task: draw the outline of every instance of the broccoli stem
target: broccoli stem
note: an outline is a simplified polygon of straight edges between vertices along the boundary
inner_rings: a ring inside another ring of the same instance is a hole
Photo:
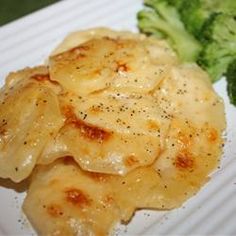
[[[161,18],[153,11],[146,11],[144,10],[139,12],[138,17],[139,21],[138,25],[142,32],[154,34],[155,36],[156,32],[161,32],[161,37],[167,39],[170,43],[179,56],[182,61],[187,62],[194,62],[196,59],[201,49],[199,42],[184,29],[184,27],[180,21],[177,17],[173,18],[173,13],[171,16],[166,12],[164,10],[160,12]]]

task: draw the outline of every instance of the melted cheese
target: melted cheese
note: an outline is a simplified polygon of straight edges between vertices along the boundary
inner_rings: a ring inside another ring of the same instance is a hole
[[[133,34],[133,38],[124,39],[120,38],[100,37],[94,38],[65,52],[50,57],[50,73],[52,80],[56,81],[64,87],[64,93],[59,94],[61,109],[67,120],[54,141],[50,143],[40,158],[39,163],[49,163],[63,155],[72,155],[84,170],[123,175],[134,168],[152,164],[164,147],[164,141],[169,125],[169,121],[162,109],[159,108],[154,92],[158,85],[165,77],[171,66],[177,63],[175,56],[157,41]],[[163,53],[169,60],[169,64],[165,64],[161,57]],[[163,50],[162,54],[156,52]]]
[[[36,163],[37,159],[41,153],[45,145],[50,138],[50,137],[55,135],[63,122],[63,118],[60,113],[59,106],[56,95],[53,91],[54,85],[46,86],[42,80],[48,77],[48,72],[46,68],[40,67],[32,70],[30,69],[25,70],[9,75],[5,87],[1,90],[0,101],[0,153],[0,177],[7,178],[11,178],[13,181],[18,182],[29,176]]]
[[[65,52],[51,57],[49,62],[50,66],[50,74],[53,80],[58,81],[66,89],[80,95],[86,95],[102,91],[102,90],[112,88],[116,90],[131,93],[145,93],[154,89],[163,77],[164,73],[168,69],[167,65],[163,65],[163,61],[159,54],[151,52],[151,47],[155,52],[154,45],[157,49],[162,48],[158,45],[156,45],[150,40],[126,39],[117,39],[106,37],[102,37],[104,38],[92,39]],[[174,57],[168,50],[165,54],[169,56],[170,59],[174,59]],[[169,59],[169,64],[175,63]]]
[[[190,197],[194,195],[209,178],[209,174],[215,169],[219,162],[222,148],[222,133],[225,128],[224,106],[221,100],[214,91],[206,74],[197,66],[192,64],[180,65],[174,54],[164,42],[127,32],[116,32],[101,28],[70,34],[54,52],[49,59],[49,72],[46,66],[10,74],[0,94],[0,177],[10,178],[17,183],[27,177],[33,172],[30,186],[24,205],[24,211],[40,234],[45,235],[106,235],[118,221],[129,222],[136,210],[141,208],[162,209],[172,209],[180,206]],[[35,165],[39,166],[34,170]]]
[[[62,155],[72,155],[83,169],[97,172],[119,174],[123,175],[129,171],[140,166],[149,165],[153,163],[158,156],[160,152],[164,147],[164,139],[169,127],[169,120],[165,118],[165,114],[157,106],[153,97],[149,96],[126,97],[118,96],[112,93],[102,93],[104,94],[81,97],[66,95],[61,98],[61,104],[64,109],[64,113],[67,118],[66,124],[60,131],[56,139],[48,147],[43,154],[40,163],[49,163],[54,159]]]
[[[88,172],[81,171],[79,167],[72,161],[67,158],[63,161],[58,161],[51,165],[39,167],[33,177],[33,180],[23,206],[24,211],[32,223],[41,235],[54,235],[63,236],[78,235],[82,236],[103,235],[107,235],[110,229],[120,218],[120,210],[113,200],[113,194],[109,184],[99,179],[99,175],[91,174]]]
[[[154,165],[159,174],[165,179],[171,178],[176,179],[176,185],[180,186],[179,183],[184,180],[190,186],[200,188],[208,179],[209,174],[219,165],[223,142],[222,135],[225,127],[224,106],[221,99],[216,94],[213,89],[205,72],[195,65],[182,65],[177,67],[173,67],[168,77],[161,84],[156,95],[159,101],[160,106],[168,112],[173,118],[171,122],[170,129],[166,138],[166,145],[165,149],[159,157]]]
[[[125,176],[121,176],[93,173],[81,170],[71,158],[67,157],[50,165],[44,166],[39,166],[33,177],[23,208],[25,213],[39,233],[43,235],[107,235],[118,221],[129,222],[136,209],[146,208],[164,210],[179,207],[187,199],[195,194],[204,182],[204,180],[197,177],[188,179],[180,175],[173,177],[170,173],[165,175],[157,171],[152,167],[146,167],[138,168],[132,171]]]
[[[217,95],[213,89],[212,85],[207,74],[199,67],[195,64],[186,64],[184,65],[172,66],[171,70],[169,70],[169,73],[159,86],[156,91],[155,95],[158,101],[159,106],[164,109],[168,113],[182,119],[187,119],[193,122],[197,126],[201,126],[207,123],[213,125],[221,134],[225,127],[224,106],[221,98]]]

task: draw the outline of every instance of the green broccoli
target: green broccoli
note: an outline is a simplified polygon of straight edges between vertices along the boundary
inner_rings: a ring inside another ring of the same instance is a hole
[[[236,106],[236,56],[233,61],[230,63],[226,73],[227,85],[227,89],[228,95],[230,99],[230,102]]]
[[[202,28],[201,43],[202,41],[203,49],[199,56],[198,60],[198,64],[209,73],[211,77],[213,82],[219,80],[223,74],[227,71],[228,66],[232,59],[236,57],[236,17],[233,15],[221,13],[213,13],[209,19],[205,23]]]
[[[210,17],[212,13],[217,13],[222,12],[228,14],[233,14],[235,13],[236,5],[236,1],[234,0],[182,0],[182,1],[181,5],[180,3],[178,8],[181,18],[184,23],[187,30],[192,33],[195,37],[200,38],[201,38],[201,29],[205,21]]]
[[[173,6],[177,9],[179,9],[182,5],[183,0],[166,0],[166,1],[168,4]]]
[[[186,31],[184,26],[180,19],[179,15],[175,7],[170,5],[165,1],[159,0],[146,0],[144,4],[150,8],[148,9],[142,10],[137,14],[138,20],[138,25],[141,31],[145,33],[154,35],[160,38],[167,39],[179,56],[182,61],[188,61],[190,62],[195,61],[201,49],[199,42],[191,35]]]

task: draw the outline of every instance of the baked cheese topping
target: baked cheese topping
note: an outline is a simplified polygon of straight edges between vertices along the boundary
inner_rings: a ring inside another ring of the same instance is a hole
[[[118,32],[103,28],[72,33],[57,47],[49,58],[48,65],[25,69],[11,74],[7,77],[6,82],[0,93],[0,177],[9,178],[15,182],[20,182],[30,176],[31,182],[23,208],[26,215],[39,234],[46,235],[108,235],[117,222],[129,222],[137,209],[149,208],[154,209],[172,209],[180,206],[200,189],[209,180],[209,175],[219,164],[223,144],[222,133],[225,128],[224,106],[222,100],[214,91],[206,73],[194,64],[181,64],[165,42],[128,32]]]

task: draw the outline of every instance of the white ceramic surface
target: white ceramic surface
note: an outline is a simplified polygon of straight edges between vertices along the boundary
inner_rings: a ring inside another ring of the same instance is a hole
[[[142,0],[119,0],[115,1],[107,0],[65,0],[2,27],[0,27],[0,84],[2,85],[5,77],[9,72],[22,68],[39,64],[44,62],[50,52],[64,37],[69,32],[90,27],[101,26],[107,26],[116,29],[125,29],[137,31],[136,24],[136,13],[142,6]],[[215,85],[216,91],[222,96],[225,102],[227,121],[227,130],[226,134],[227,140],[221,166],[212,176],[211,180],[199,193],[184,204],[184,206],[178,209],[166,212],[148,211],[142,211],[138,212],[128,226],[118,226],[114,234],[119,235],[220,235],[236,235],[236,108],[229,104],[226,92],[225,80],[222,80]],[[23,189],[18,189],[12,190],[12,185],[1,180],[0,183],[0,236],[31,235],[36,235],[21,212],[21,205],[24,195]]]

